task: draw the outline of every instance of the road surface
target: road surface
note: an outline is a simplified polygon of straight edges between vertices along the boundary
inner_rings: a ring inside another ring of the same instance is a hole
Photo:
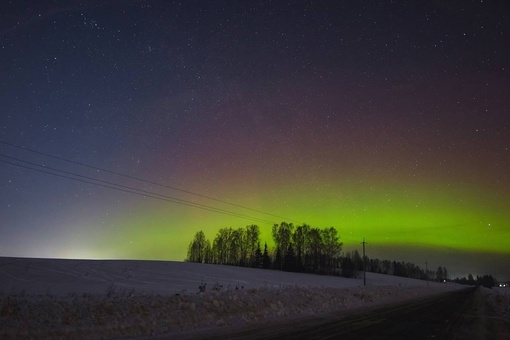
[[[497,318],[486,318],[481,310],[484,304],[482,295],[477,288],[469,288],[463,290],[455,291],[413,301],[363,311],[335,313],[320,317],[254,326],[236,331],[228,330],[199,335],[195,334],[192,338],[224,339],[368,339],[509,339],[508,322]]]

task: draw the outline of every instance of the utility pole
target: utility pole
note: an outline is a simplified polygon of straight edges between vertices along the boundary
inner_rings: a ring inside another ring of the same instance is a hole
[[[365,249],[366,241],[365,243],[365,238],[363,238],[363,243],[362,241],[363,247],[363,261],[364,277],[364,286],[366,286],[366,260]]]
[[[428,270],[428,263],[426,260],[426,275],[427,287],[429,287],[429,283]]]

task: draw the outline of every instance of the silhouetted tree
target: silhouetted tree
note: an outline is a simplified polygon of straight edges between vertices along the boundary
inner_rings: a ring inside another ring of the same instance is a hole
[[[377,273],[381,273],[381,267],[380,265],[381,261],[377,259],[370,259],[370,261],[368,261],[369,271],[372,272]]]
[[[307,236],[311,227],[303,223],[303,225],[297,227],[292,236],[292,240],[295,246],[297,262],[297,271],[304,271],[306,266],[305,261],[305,252],[307,248]]]
[[[195,235],[194,239],[190,243],[188,248],[187,261],[201,263],[205,260],[207,251],[206,247],[207,243],[204,232],[199,230]]]
[[[349,278],[355,277],[356,273],[355,266],[353,261],[349,252],[348,251],[341,259],[341,270],[342,276]]]
[[[308,248],[306,254],[307,261],[310,265],[310,270],[317,273],[320,271],[322,263],[321,264],[321,259],[323,248],[323,242],[320,229],[316,228],[310,228],[308,235],[307,242]]]
[[[213,255],[214,263],[221,264],[232,264],[232,255],[233,251],[231,250],[232,246],[232,235],[233,231],[232,228],[221,228],[218,232],[213,242],[212,251]]]
[[[407,274],[405,266],[403,263],[398,263],[400,262],[393,261],[394,272],[393,275],[403,277],[407,277]]]
[[[202,231],[197,232],[188,247],[186,261],[247,266],[258,268],[270,268],[289,271],[305,271],[317,273],[338,273],[339,266],[343,276],[352,277],[366,265],[366,270],[386,274],[421,279],[435,278],[439,281],[448,280],[448,270],[440,265],[436,271],[430,270],[426,271],[411,262],[401,262],[385,260],[362,258],[358,251],[347,252],[344,256],[340,256],[342,247],[337,230],[333,227],[321,229],[311,227],[305,224],[296,228],[290,223],[282,222],[272,227],[272,236],[276,245],[273,256],[269,256],[267,243],[264,244],[264,253],[261,252],[259,236],[260,232],[257,225],[249,225],[244,228],[221,228],[211,244]],[[492,288],[497,282],[491,275],[477,276],[476,281],[470,273],[468,278],[456,278],[454,282],[483,285]]]
[[[283,257],[282,252],[285,252],[288,248],[289,244],[291,243],[292,235],[294,227],[292,223],[281,222],[280,224],[274,224],[272,228],[272,236],[276,246],[277,250],[280,250],[280,256],[279,258],[280,262],[277,266],[277,268],[281,269],[283,265]]]
[[[230,244],[230,248],[228,264],[237,265],[244,265],[245,261],[246,248],[245,237],[245,228],[239,228],[231,231]]]
[[[289,246],[285,255],[283,270],[293,272],[297,270],[297,259],[295,254],[291,243]]]
[[[359,250],[354,250],[353,254],[352,255],[352,259],[356,271],[362,271],[364,267],[363,266],[363,260],[361,256],[358,251]]]
[[[440,282],[443,282],[445,279],[443,268],[444,267],[439,266],[436,271],[436,280]]]
[[[383,274],[392,275],[393,275],[393,262],[389,260],[382,260],[380,266],[381,264],[381,271]]]
[[[211,243],[207,238],[205,246],[204,263],[208,263],[209,264],[213,263],[213,259]]]
[[[322,248],[323,248],[324,261],[323,266],[326,272],[329,273],[333,272],[333,268],[338,268],[338,262],[340,255],[343,243],[339,241],[339,237],[336,229],[332,227],[326,228],[321,231],[321,237],[323,244]]]
[[[275,257],[273,263],[273,269],[280,270],[282,269],[283,263],[283,257],[279,247],[278,249],[277,247]]]
[[[271,266],[271,260],[268,253],[267,243],[265,243],[264,247],[264,251],[262,255],[262,268],[269,269]]]
[[[476,281],[471,274],[469,274],[467,279],[464,277],[460,278],[455,278],[453,281],[457,283],[464,284],[472,285],[477,284],[475,285],[483,286],[488,288],[492,288],[497,285],[497,280],[491,275],[489,275],[477,276]]]
[[[259,243],[255,251],[254,260],[252,264],[252,267],[258,268],[262,268],[263,262],[263,255],[260,247],[260,243]]]
[[[477,284],[483,286],[487,288],[492,288],[496,285],[496,281],[492,275],[484,275],[482,276],[477,276]]]
[[[247,258],[244,260],[248,266],[253,266],[253,262],[256,261],[256,254],[257,246],[260,252],[260,239],[259,241],[260,231],[258,225],[247,225],[245,234],[246,242],[246,248]]]

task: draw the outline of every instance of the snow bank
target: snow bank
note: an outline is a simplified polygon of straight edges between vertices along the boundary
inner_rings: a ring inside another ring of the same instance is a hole
[[[443,291],[436,288],[407,288],[383,286],[377,287],[335,288],[307,288],[294,286],[282,287],[277,288],[271,287],[231,290],[212,290],[204,293],[188,294],[177,294],[172,296],[150,295],[140,295],[124,292],[111,291],[102,296],[84,294],[67,296],[37,295],[1,296],[0,301],[0,338],[36,338],[59,337],[86,338],[96,337],[151,336],[167,334],[179,334],[191,329],[197,330],[209,327],[230,327],[268,320],[319,314],[405,300]]]
[[[481,287],[483,298],[490,309],[492,309],[494,315],[503,317],[510,321],[510,290],[503,288],[496,288],[490,289],[483,287]]]

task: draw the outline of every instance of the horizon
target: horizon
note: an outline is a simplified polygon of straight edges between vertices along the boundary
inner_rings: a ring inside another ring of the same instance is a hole
[[[452,280],[458,278],[467,278],[470,273],[476,278],[477,276],[490,275],[494,277],[499,283],[510,282],[510,276],[505,276],[506,270],[506,264],[504,256],[500,258],[499,273],[503,275],[491,272],[484,271],[484,269],[479,269],[475,266],[462,266],[463,261],[455,262],[447,261],[450,266],[441,262],[442,256],[428,257],[435,259],[431,262],[426,259],[421,263],[408,256],[404,256],[400,258],[389,256],[384,257],[384,249],[379,249],[379,254],[383,256],[370,256],[367,251],[367,257],[370,259],[386,260],[400,262],[409,262],[418,266],[424,270],[427,266],[425,262],[429,263],[428,270],[436,271],[438,266],[446,267],[449,273],[449,279]],[[112,261],[146,261],[169,262],[186,262],[186,255],[181,259],[156,258],[147,258],[143,259],[137,258],[111,257],[61,257],[17,256],[8,256],[0,255],[0,257],[9,258],[41,259],[70,260]],[[361,253],[361,249],[354,247],[347,247],[347,250],[344,243],[341,253],[341,258],[348,252],[353,252],[356,250]],[[275,251],[274,244],[267,247],[272,255]],[[481,254],[470,254],[474,257],[479,257]],[[493,257],[493,254],[485,254],[485,256]],[[465,255],[458,258],[465,260]],[[388,252],[394,254],[396,252]],[[484,267],[482,265],[478,268]]]

